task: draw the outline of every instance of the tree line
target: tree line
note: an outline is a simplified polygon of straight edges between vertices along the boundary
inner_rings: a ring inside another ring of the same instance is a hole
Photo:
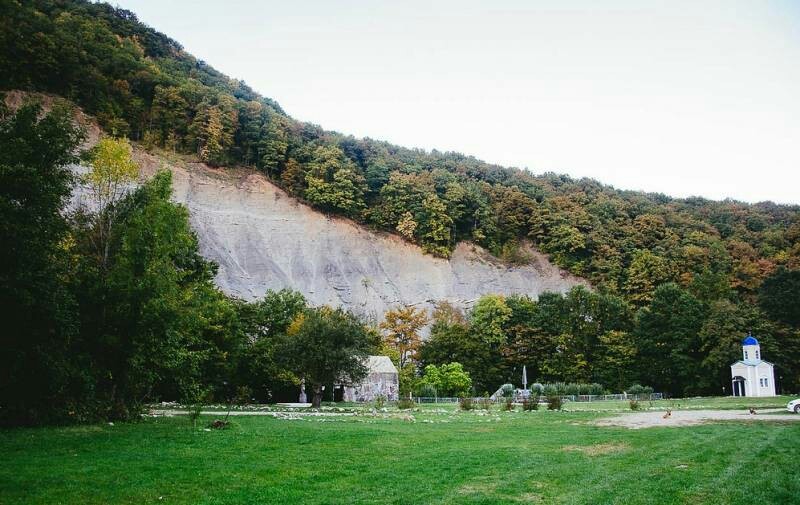
[[[743,328],[759,336],[765,356],[776,363],[781,388],[794,391],[800,384],[800,314],[795,303],[800,295],[800,275],[783,269],[766,279],[753,305],[730,289],[723,293],[687,289],[675,283],[660,284],[649,303],[640,308],[618,295],[576,287],[565,294],[545,293],[535,300],[525,296],[483,295],[468,312],[442,301],[431,314],[410,306],[391,309],[377,326],[341,309],[308,306],[303,294],[289,290],[270,292],[253,303],[226,296],[213,283],[216,265],[200,256],[186,208],[171,202],[171,176],[167,170],[141,182],[128,140],[104,136],[89,151],[79,152],[83,136],[68,105],[56,103],[49,112],[33,101],[11,112],[0,99],[0,243],[0,309],[2,313],[4,351],[0,368],[0,423],[12,425],[134,418],[147,403],[167,399],[192,403],[240,398],[261,402],[294,397],[301,380],[309,386],[315,406],[322,401],[323,387],[356,382],[365,375],[366,355],[388,354],[399,367],[401,394],[421,393],[426,389],[461,396],[488,394],[507,381],[517,384],[524,365],[532,382],[600,383],[609,391],[623,391],[640,382],[675,396],[719,393],[728,382],[728,365],[739,356]],[[93,205],[70,208],[66,205],[76,182],[81,182]],[[77,181],[73,166],[79,162],[90,170]],[[430,336],[423,340],[420,332],[430,322]]]
[[[213,283],[216,265],[199,255],[197,237],[190,228],[187,208],[171,202],[171,173],[163,170],[147,181],[140,181],[128,140],[104,137],[90,150],[79,153],[84,133],[73,123],[74,111],[62,103],[47,111],[33,101],[11,112],[0,95],[0,257],[0,309],[3,351],[0,355],[0,424],[14,425],[136,418],[146,403],[164,399],[188,402],[227,401],[236,396],[263,403],[293,392],[303,379],[314,392],[314,403],[319,406],[323,384],[358,381],[366,372],[364,358],[378,349],[378,334],[349,312],[328,307],[309,307],[301,294],[290,291],[269,292],[262,300],[250,303],[224,295]],[[67,205],[76,182],[84,186],[91,204],[72,208]],[[80,179],[73,169],[78,162],[90,168]]]
[[[398,234],[432,254],[447,257],[460,240],[476,242],[510,263],[528,262],[527,241],[547,253],[556,264],[589,280],[594,288],[534,299],[486,296],[467,314],[441,303],[431,316],[431,338],[423,344],[407,330],[429,315],[406,314],[376,330],[335,309],[309,308],[295,292],[272,293],[255,304],[230,299],[213,286],[215,266],[197,254],[197,240],[188,225],[185,209],[169,202],[169,175],[162,173],[135,191],[124,190],[133,170],[125,159],[130,147],[118,138],[103,142],[86,158],[97,180],[86,179],[101,211],[63,214],[73,178],[69,169],[81,137],[63,110],[45,114],[34,106],[2,112],[0,296],[7,348],[2,362],[3,418],[22,422],[126,416],[154,398],[231,397],[231,388],[247,387],[262,401],[295,384],[300,357],[286,338],[305,339],[306,346],[322,345],[298,320],[337,329],[330,339],[353,343],[353,355],[394,350],[408,389],[433,365],[429,382],[443,381],[442,366],[459,377],[455,362],[470,376],[471,388],[479,394],[516,377],[524,364],[533,380],[596,381],[616,390],[635,380],[674,394],[720,393],[743,332],[750,330],[762,340],[765,356],[777,363],[784,388],[796,390],[800,332],[800,208],[793,206],[685,199],[618,190],[591,180],[496,166],[461,154],[405,149],[385,142],[349,137],[292,119],[274,102],[189,55],[178,43],[139,22],[131,11],[82,0],[31,0],[0,3],[0,89],[32,89],[65,96],[95,116],[107,133],[155,149],[191,154],[212,165],[244,165],[260,171],[287,191],[320,209]],[[363,372],[355,360],[350,367],[354,377]],[[328,378],[314,380],[321,389]]]

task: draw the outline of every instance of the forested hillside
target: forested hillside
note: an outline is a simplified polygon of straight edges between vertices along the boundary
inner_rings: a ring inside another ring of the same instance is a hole
[[[559,264],[607,291],[621,294],[640,307],[649,301],[656,286],[671,280],[706,296],[721,296],[731,288],[746,297],[754,294],[765,278],[779,267],[800,268],[800,208],[793,206],[669,198],[663,195],[614,190],[595,181],[552,174],[534,175],[523,170],[499,167],[461,154],[412,150],[369,139],[356,139],[291,119],[274,101],[263,97],[238,80],[226,77],[186,52],[175,41],[137,21],[133,12],[80,0],[39,0],[3,2],[0,34],[4,50],[0,57],[0,89],[24,88],[52,92],[72,100],[97,117],[105,129],[151,146],[191,153],[214,165],[253,165],[294,195],[326,211],[348,216],[367,224],[396,232],[436,255],[447,256],[459,240],[472,240],[510,261],[526,261],[517,246],[520,240],[530,239]]]
[[[460,241],[476,242],[511,264],[529,261],[522,243],[529,240],[558,265],[592,282],[593,292],[579,287],[564,296],[550,293],[540,298],[487,296],[467,315],[442,303],[432,315],[431,339],[413,344],[413,360],[402,371],[407,392],[425,365],[449,366],[458,361],[473,378],[474,393],[481,394],[516,376],[524,364],[535,379],[554,381],[601,381],[615,392],[637,380],[673,395],[720,393],[744,332],[754,331],[784,388],[800,388],[800,206],[669,197],[615,189],[592,180],[499,167],[461,154],[412,150],[369,139],[357,139],[292,119],[279,105],[185,52],[178,43],[139,22],[131,12],[82,0],[0,1],[0,90],[20,89],[46,92],[65,97],[96,117],[108,135],[128,138],[147,150],[181,153],[219,167],[245,166],[258,170],[292,195],[324,211],[402,236],[435,256],[448,257]],[[15,245],[2,252],[0,294],[10,350],[0,368],[0,388],[15,394],[0,403],[0,416],[22,422],[125,416],[153,398],[197,397],[204,388],[223,399],[234,384],[256,390],[263,401],[289,381],[275,347],[294,324],[293,337],[305,335],[302,320],[326,319],[347,334],[354,326],[348,316],[323,310],[311,316],[300,293],[275,293],[251,305],[225,296],[211,282],[216,267],[200,256],[185,208],[169,203],[170,183],[166,173],[93,215],[61,216],[73,180],[67,168],[80,141],[64,110],[45,116],[37,106],[27,105],[18,113],[0,109],[0,212],[0,242]],[[377,328],[363,329],[372,352],[392,351],[377,346]],[[127,146],[117,158],[128,159],[131,149],[125,139],[107,144]],[[104,154],[95,148],[94,163]]]

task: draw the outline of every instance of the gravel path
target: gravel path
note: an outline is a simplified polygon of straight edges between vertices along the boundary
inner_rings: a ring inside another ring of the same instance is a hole
[[[791,414],[782,409],[760,409],[757,414],[753,415],[746,411],[736,410],[674,410],[669,418],[664,418],[665,411],[653,411],[628,413],[598,420],[595,424],[601,426],[618,426],[635,429],[654,427],[669,427],[699,425],[707,422],[732,420],[737,421],[800,421],[800,415]],[[784,414],[776,414],[779,412],[787,412]]]

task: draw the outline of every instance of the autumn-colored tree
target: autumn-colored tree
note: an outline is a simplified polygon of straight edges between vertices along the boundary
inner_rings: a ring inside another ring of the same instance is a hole
[[[421,240],[423,249],[432,254],[443,257],[448,257],[452,248],[451,235],[450,231],[453,221],[447,213],[447,210],[443,202],[434,194],[428,194],[424,199],[422,203],[422,211],[421,215],[417,220],[418,224],[418,228],[417,232]]]
[[[405,212],[401,218],[396,227],[397,231],[408,240],[413,240],[417,225],[416,221],[414,221],[413,215],[409,212]]]
[[[669,265],[665,259],[647,250],[639,250],[635,253],[628,271],[628,277],[625,284],[625,290],[628,294],[629,299],[634,305],[643,306],[652,300],[653,294],[656,287],[670,279]]]
[[[425,311],[411,306],[405,306],[388,311],[384,316],[384,321],[380,324],[380,328],[384,333],[384,341],[387,346],[396,350],[399,354],[400,367],[403,368],[409,361],[414,359],[421,342],[419,330],[429,322]]]
[[[179,146],[179,140],[185,135],[188,118],[189,105],[182,95],[179,88],[174,86],[156,86],[151,113],[151,128],[156,132],[159,144],[175,151]]]
[[[273,177],[280,174],[286,162],[287,152],[289,147],[286,121],[284,117],[274,113],[269,115],[268,123],[264,126],[262,138],[259,145],[260,159],[261,165],[265,171]]]
[[[298,161],[293,158],[289,158],[286,163],[285,168],[281,174],[281,181],[285,189],[291,194],[297,196],[304,196],[306,174],[303,167]]]
[[[228,161],[229,151],[234,146],[234,136],[238,121],[238,115],[233,98],[228,95],[221,94],[216,97],[206,99],[198,106],[199,110],[190,127],[189,132],[201,160],[210,164],[218,165]]]
[[[100,139],[96,146],[90,151],[90,161],[91,169],[84,177],[84,181],[88,184],[94,201],[97,223],[94,240],[100,263],[104,268],[108,265],[110,238],[119,211],[117,204],[131,188],[131,184],[136,180],[139,174],[139,166],[132,158],[132,148],[127,139],[117,139],[109,137],[105,137]]]

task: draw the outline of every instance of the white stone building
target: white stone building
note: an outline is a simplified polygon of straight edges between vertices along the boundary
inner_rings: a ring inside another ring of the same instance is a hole
[[[732,396],[762,397],[776,396],[774,373],[774,365],[761,359],[760,345],[755,338],[749,334],[742,342],[743,352],[743,360],[738,361],[731,365],[732,387]]]
[[[368,356],[367,361],[368,373],[361,383],[344,387],[343,401],[352,402],[368,402],[373,401],[376,397],[381,396],[385,397],[389,401],[394,401],[398,400],[399,394],[399,375],[397,369],[388,356]]]

